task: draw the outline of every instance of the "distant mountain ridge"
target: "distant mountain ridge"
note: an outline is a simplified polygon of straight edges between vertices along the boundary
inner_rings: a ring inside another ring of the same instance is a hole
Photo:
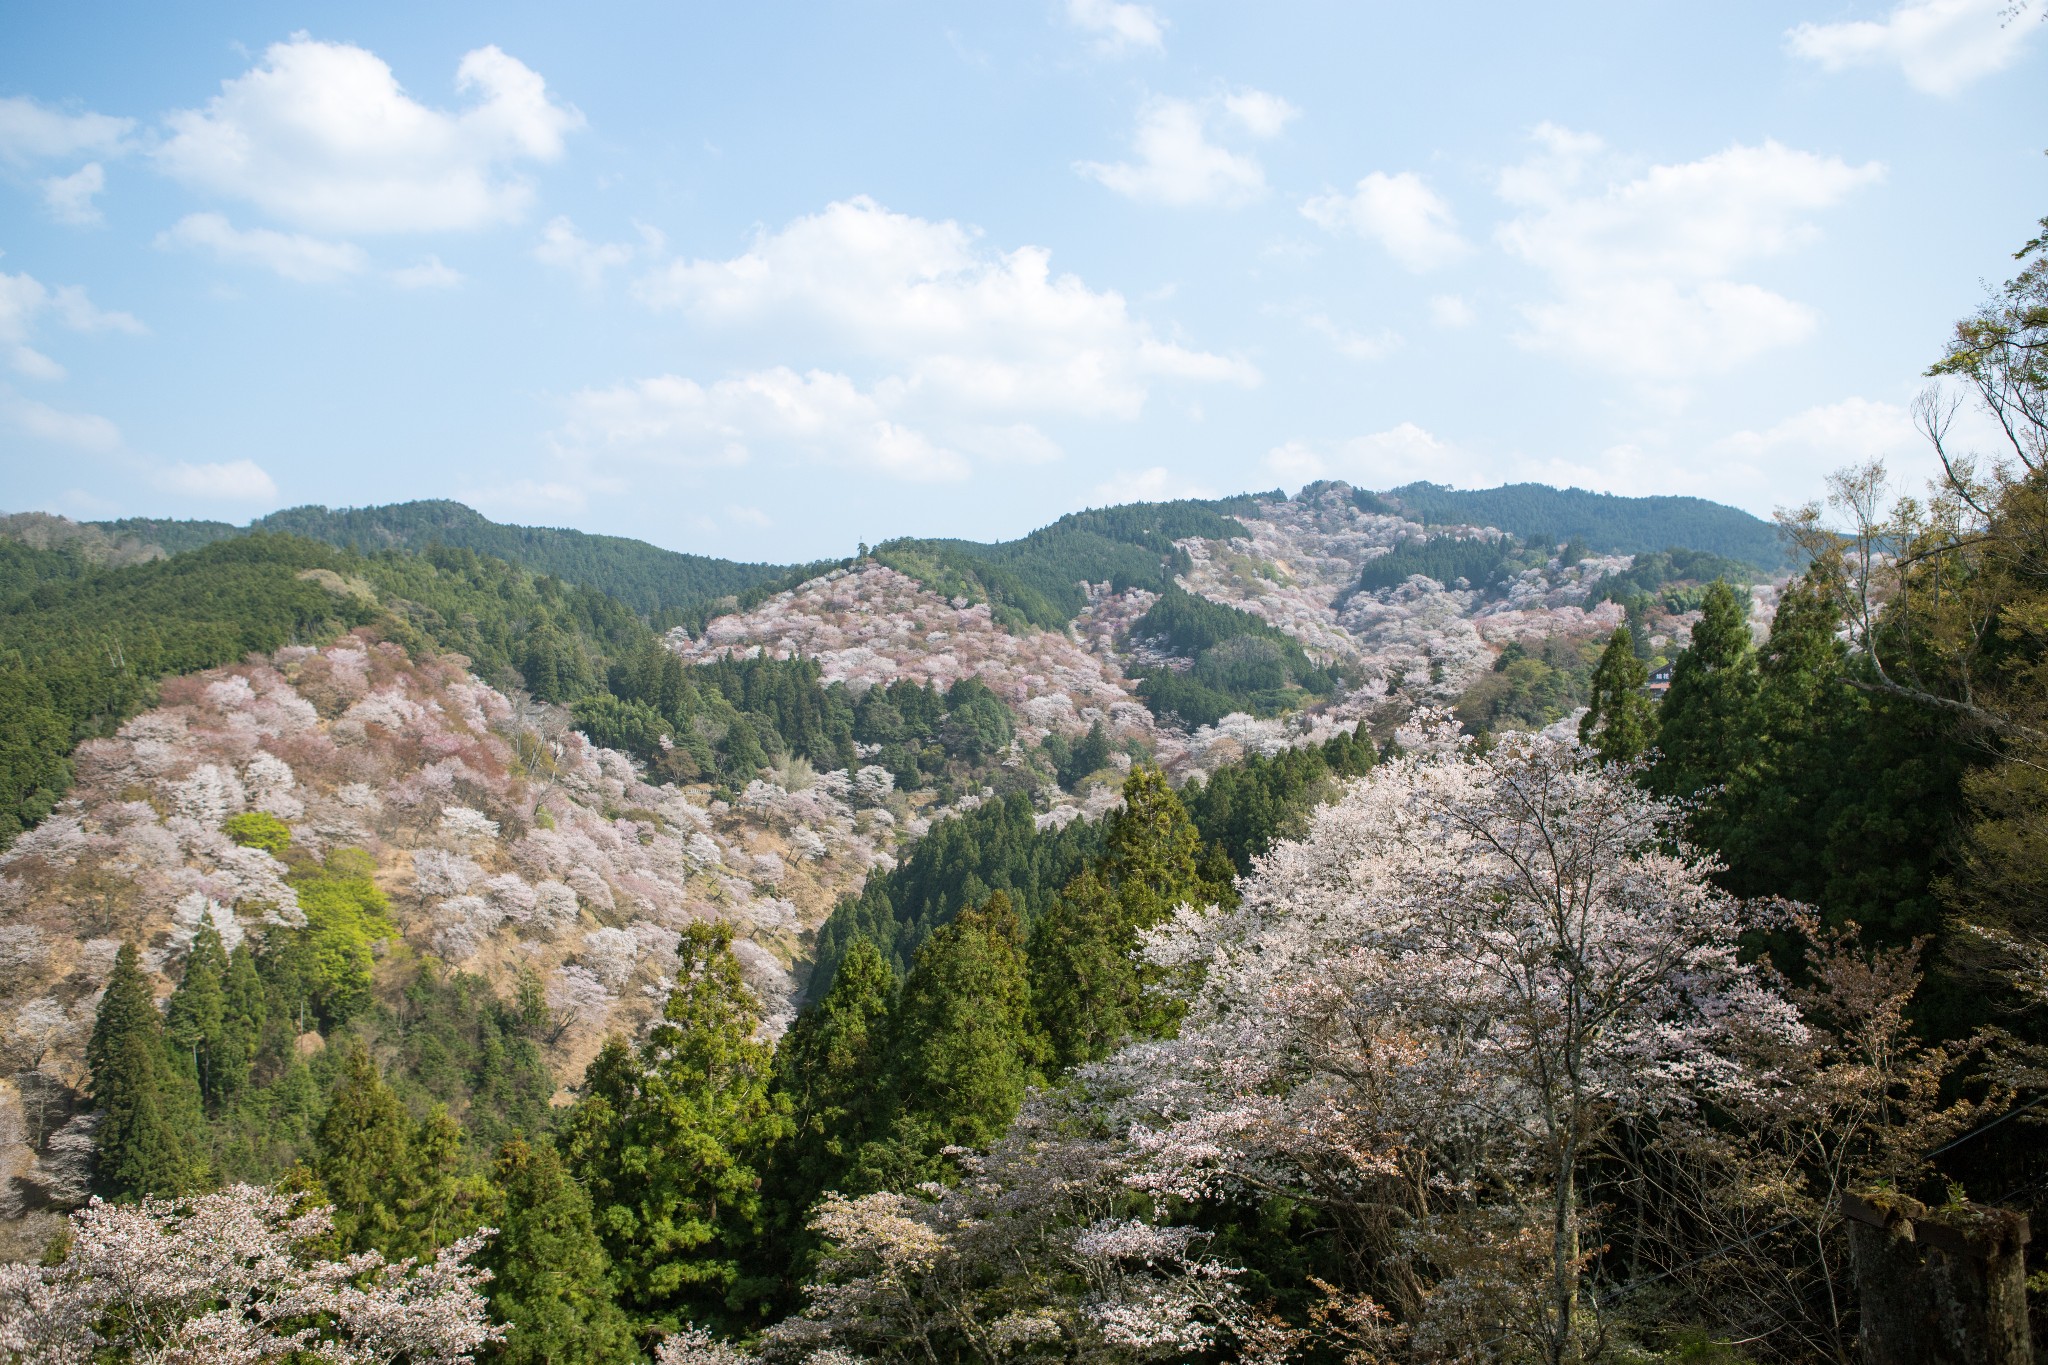
[[[1490,489],[1460,490],[1422,480],[1370,496],[1425,524],[1469,524],[1499,528],[1523,540],[1556,544],[1577,537],[1598,553],[1643,554],[1676,547],[1707,551],[1772,570],[1785,565],[1785,548],[1775,525],[1734,507],[1691,496],[1629,497],[1533,483],[1512,484]]]
[[[371,552],[387,549],[421,550],[435,543],[469,550],[607,593],[647,618],[699,616],[711,603],[783,577],[790,566],[739,562],[669,550],[638,540],[561,528],[532,527],[495,523],[462,503],[450,500],[426,500],[371,507],[334,509],[313,505],[280,510],[240,528],[224,522],[133,518],[93,523],[111,536],[131,536],[154,543],[174,554],[222,539],[257,532],[285,532],[343,547]]]

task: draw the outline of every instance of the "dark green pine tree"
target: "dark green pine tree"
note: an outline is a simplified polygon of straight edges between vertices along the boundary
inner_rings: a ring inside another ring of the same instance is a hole
[[[194,937],[180,984],[171,997],[165,1017],[165,1037],[178,1064],[194,1082],[210,1113],[217,1108],[220,1092],[217,1078],[226,1009],[226,979],[230,966],[219,935],[211,923],[205,923]]]
[[[1029,956],[1036,1023],[1047,1039],[1055,1065],[1061,1068],[1101,1057],[1130,1036],[1161,1037],[1177,1026],[1180,1002],[1157,991],[1157,973],[1135,960],[1139,932],[1163,921],[1182,903],[1207,904],[1231,898],[1233,866],[1219,848],[1208,848],[1180,800],[1157,770],[1137,767],[1124,782],[1124,807],[1110,818],[1104,854],[1095,868],[1072,881],[1034,929]],[[1261,790],[1251,786],[1244,794],[1248,798]]]
[[[402,1205],[412,1164],[410,1116],[362,1044],[351,1041],[315,1136],[314,1171],[334,1212],[335,1233],[350,1253],[376,1249],[391,1255],[408,1232],[401,1224]]]
[[[1048,1042],[1051,1063],[1058,1071],[1104,1056],[1132,1033],[1140,1005],[1141,986],[1136,966],[1128,957],[1136,938],[1114,889],[1089,868],[1072,881],[1033,927],[1028,954],[1034,1014]]]
[[[891,1023],[891,1092],[893,1119],[887,1143],[862,1153],[856,1178],[867,1188],[898,1187],[904,1173],[918,1171],[923,1179],[941,1174],[935,1158],[944,1146],[984,1147],[1002,1134],[1014,1117],[1029,1085],[1039,1079],[1043,1045],[1034,1033],[1022,929],[1007,893],[999,892],[933,932],[920,949],[903,986]]]
[[[778,1225],[799,1232],[810,1204],[823,1190],[839,1188],[855,1152],[873,1129],[886,1058],[888,1020],[898,984],[895,973],[871,939],[859,937],[847,952],[825,997],[799,1014],[776,1050],[773,1090],[787,1099],[792,1127],[789,1137],[778,1146],[770,1184],[780,1205],[774,1212]]]
[[[132,943],[122,945],[86,1050],[92,1097],[101,1118],[95,1133],[94,1187],[102,1197],[123,1202],[151,1195],[178,1195],[201,1189],[206,1179],[196,1088],[167,1052],[160,1014]]]
[[[219,1043],[213,1059],[214,1094],[208,1097],[218,1106],[226,1104],[247,1089],[267,1020],[266,990],[247,942],[238,945],[229,957],[224,986],[223,1019]]]
[[[1579,726],[1579,739],[1609,762],[1626,763],[1641,757],[1656,741],[1657,711],[1643,690],[1648,680],[1648,670],[1638,656],[1630,629],[1624,625],[1614,630],[1592,675],[1588,709]]]
[[[1716,580],[1704,594],[1701,620],[1693,627],[1691,645],[1674,661],[1671,685],[1659,711],[1657,737],[1660,759],[1650,775],[1652,788],[1666,795],[1686,798],[1728,782],[1742,762],[1749,744],[1747,724],[1757,685],[1756,661],[1742,600],[1725,581]]]
[[[621,1040],[610,1039],[586,1072],[585,1094],[566,1124],[565,1157],[592,1200],[596,1222],[613,1265],[623,1307],[647,1324],[671,1330],[684,1321],[729,1325],[746,1321],[775,1290],[742,1274],[742,1258],[752,1251],[762,1231],[761,1171],[768,1149],[788,1131],[784,1106],[768,1090],[773,1047],[754,1038],[760,1021],[758,1004],[731,949],[730,926],[698,924],[687,930],[678,948],[677,984],[637,1054]]]
[[[509,1327],[505,1340],[487,1357],[511,1365],[619,1365],[639,1359],[628,1320],[612,1300],[608,1280],[610,1263],[594,1229],[589,1199],[550,1144],[514,1138],[500,1148],[493,1170],[499,1194],[498,1231],[479,1259],[494,1275],[488,1286],[493,1318]]]

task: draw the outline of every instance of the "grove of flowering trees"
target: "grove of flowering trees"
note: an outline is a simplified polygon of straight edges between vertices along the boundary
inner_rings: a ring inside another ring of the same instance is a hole
[[[487,1320],[482,1287],[489,1274],[470,1264],[490,1230],[458,1241],[424,1262],[387,1263],[376,1251],[332,1258],[312,1250],[333,1226],[327,1209],[305,1206],[298,1197],[243,1185],[185,1200],[149,1199],[123,1206],[95,1201],[71,1217],[69,1243],[60,1259],[45,1265],[0,1265],[0,1357],[26,1365],[57,1365],[106,1359],[217,1365],[264,1365],[312,1358],[347,1365],[468,1365],[479,1349],[504,1335]]]

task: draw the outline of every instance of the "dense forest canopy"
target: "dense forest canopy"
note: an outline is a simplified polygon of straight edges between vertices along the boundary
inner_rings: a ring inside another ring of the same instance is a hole
[[[565,529],[509,525],[493,522],[463,504],[443,499],[361,508],[296,507],[269,514],[241,529],[224,523],[132,518],[95,524],[111,534],[137,536],[173,553],[234,535],[286,533],[368,553],[389,549],[423,550],[435,545],[461,548],[609,594],[643,616],[687,618],[710,604],[785,575],[786,566],[741,563],[663,549],[638,540]]]
[[[1683,546],[1774,569],[1786,563],[1786,550],[1773,524],[1734,508],[1692,496],[1629,497],[1535,484],[1513,484],[1491,489],[1464,490],[1418,481],[1380,493],[1380,501],[1429,525],[1467,525],[1498,528],[1526,541],[1553,545],[1577,538],[1599,553],[1639,554]]]

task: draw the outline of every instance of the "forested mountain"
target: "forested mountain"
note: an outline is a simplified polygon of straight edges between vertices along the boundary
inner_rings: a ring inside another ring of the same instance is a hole
[[[262,533],[286,533],[368,553],[389,549],[423,550],[436,545],[461,548],[607,593],[643,616],[698,619],[711,604],[788,574],[787,566],[741,563],[662,549],[642,541],[565,529],[508,525],[492,522],[464,504],[441,499],[363,508],[298,507],[272,513],[241,529],[224,523],[133,518],[94,524],[111,534],[132,536],[158,544],[172,553],[233,536]]]
[[[2015,433],[2008,461],[1956,476],[1936,505],[1847,498],[1848,527],[1794,524],[1797,574],[1762,574],[1727,520],[1558,492],[1349,489],[1087,512],[1005,545],[897,541],[820,572],[757,581],[695,629],[664,632],[622,596],[463,547],[349,549],[293,534],[237,534],[155,560],[130,527],[94,539],[33,518],[0,535],[0,771],[18,834],[0,857],[0,1236],[0,1352],[127,1359],[166,1340],[326,1331],[350,1312],[407,1324],[387,1359],[702,1365],[1079,1360],[1848,1362],[1857,1358],[1873,1246],[1911,1292],[1978,1297],[1954,1330],[2022,1333],[2032,1251],[2018,1217],[2047,1210],[2048,897],[2042,872],[2048,621],[2048,247],[2035,241],[2020,277],[1960,326],[1938,364]]]
[[[1132,504],[1071,514],[1018,540],[991,544],[956,540],[897,539],[875,548],[875,559],[915,578],[939,595],[990,603],[997,622],[1060,630],[1086,605],[1081,583],[1111,582],[1119,592],[1134,587],[1158,592],[1169,586],[1177,569],[1175,541],[1190,537],[1224,540],[1245,533],[1233,515],[1257,510],[1254,497],[1219,501],[1188,500],[1154,504]]]
[[[1638,554],[1678,547],[1706,551],[1770,570],[1786,562],[1786,549],[1775,525],[1743,511],[1696,497],[1676,496],[1629,497],[1535,484],[1514,484],[1492,489],[1461,490],[1419,481],[1383,492],[1375,501],[1430,525],[1491,526],[1529,542],[1556,544],[1577,538],[1599,554]]]

